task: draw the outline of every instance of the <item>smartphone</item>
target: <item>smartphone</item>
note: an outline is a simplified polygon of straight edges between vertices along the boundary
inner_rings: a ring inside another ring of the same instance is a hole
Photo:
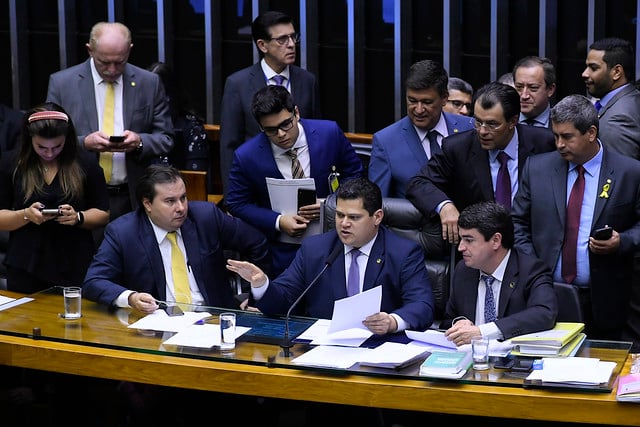
[[[125,136],[110,136],[109,139],[110,142],[120,143],[124,142],[125,138]]]
[[[611,238],[613,229],[609,226],[597,229],[593,232],[592,237],[597,240],[607,240]]]
[[[317,199],[315,190],[309,189],[305,189],[299,188],[297,196],[297,205],[299,210],[303,206],[312,205],[316,203]]]
[[[512,369],[516,361],[517,360],[512,357],[506,356],[508,357],[502,357],[497,360],[494,364],[494,368],[497,369]]]
[[[534,359],[518,358],[514,359],[514,363],[512,367],[511,366],[511,371],[522,372],[528,372],[532,370]]]
[[[43,215],[60,215],[63,213],[59,210],[61,209],[54,208],[56,209],[46,209],[42,208],[41,211]]]
[[[184,314],[182,310],[176,305],[167,305],[164,309],[168,316],[179,316]]]

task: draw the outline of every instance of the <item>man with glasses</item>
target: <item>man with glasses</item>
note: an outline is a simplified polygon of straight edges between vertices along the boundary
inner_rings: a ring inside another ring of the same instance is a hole
[[[320,118],[320,97],[317,79],[313,74],[295,65],[297,44],[301,36],[296,32],[291,17],[278,11],[268,11],[258,16],[252,23],[252,34],[255,45],[261,58],[259,62],[232,74],[226,79],[221,106],[220,141],[220,160],[221,176],[225,192],[228,187],[229,172],[233,158],[233,151],[250,138],[260,133],[261,129],[252,114],[251,105],[253,95],[260,89],[268,85],[280,85],[286,88],[293,96],[302,116],[308,118]]]
[[[443,138],[455,133],[472,129],[473,119],[442,112],[449,95],[447,91],[448,79],[447,73],[440,63],[429,60],[424,60],[411,65],[405,83],[407,116],[379,131],[373,135],[371,156],[368,172],[369,179],[379,186],[384,197],[395,197],[404,198],[408,182],[440,147]]]
[[[47,100],[61,105],[70,115],[78,133],[78,143],[86,149],[95,152],[104,170],[109,192],[111,221],[139,205],[135,195],[135,184],[153,158],[170,153],[173,146],[173,126],[168,102],[162,82],[157,75],[128,63],[129,54],[133,46],[129,29],[124,24],[100,22],[93,26],[87,48],[90,58],[83,63],[52,74],[49,80]],[[95,237],[101,239],[102,229]]]
[[[550,110],[550,104],[556,90],[556,77],[555,68],[549,59],[536,56],[528,56],[518,61],[513,69],[514,85],[520,96],[520,105],[521,111],[519,119],[519,123],[551,129]]]
[[[472,204],[485,201],[499,201],[510,210],[513,198],[518,190],[519,170],[530,155],[556,150],[553,135],[546,129],[518,124],[520,109],[519,95],[513,87],[497,82],[492,82],[482,87],[476,95],[474,106],[475,130],[460,133],[446,138],[442,147],[442,152],[431,159],[409,183],[406,197],[428,218],[439,215],[442,226],[442,238],[450,243],[459,243],[458,224],[459,211]]]
[[[458,114],[468,116],[472,116],[472,108],[473,88],[469,83],[462,79],[455,77],[449,77],[448,84],[448,97],[447,102],[443,108],[443,111],[453,114]]]
[[[296,214],[283,214],[272,209],[265,178],[291,179],[305,177],[314,179],[317,198],[324,198],[330,194],[329,177],[331,173],[338,173],[340,182],[363,175],[362,162],[336,122],[323,120],[301,119],[299,110],[290,93],[282,86],[269,85],[259,90],[253,97],[252,113],[263,132],[246,142],[235,151],[225,198],[229,212],[261,230],[267,236],[272,252],[273,265],[272,274],[278,275],[288,267],[300,245],[282,241],[284,235],[295,238],[300,238],[311,222],[319,221],[321,206],[317,203],[301,207]]]

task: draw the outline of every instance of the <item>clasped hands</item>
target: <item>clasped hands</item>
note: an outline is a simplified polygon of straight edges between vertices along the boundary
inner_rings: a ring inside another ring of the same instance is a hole
[[[45,222],[53,220],[63,225],[75,226],[78,222],[78,213],[70,204],[63,204],[58,206],[58,213],[52,214],[43,213],[42,211],[45,207],[45,205],[39,202],[34,202],[32,205],[24,209],[24,217],[29,221],[37,225],[40,225]]]
[[[109,140],[110,136],[100,131],[93,132],[85,137],[84,144],[85,149],[96,152],[130,152],[135,150],[139,147],[141,139],[140,135],[135,132],[126,129],[121,135],[125,137],[123,142],[115,142]]]

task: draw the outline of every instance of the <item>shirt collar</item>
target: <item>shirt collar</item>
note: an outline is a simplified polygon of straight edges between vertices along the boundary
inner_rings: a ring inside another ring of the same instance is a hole
[[[270,81],[272,77],[278,74],[282,76],[286,77],[287,80],[290,80],[290,72],[289,65],[288,65],[284,68],[282,72],[278,73],[275,72],[266,62],[264,58],[260,61],[260,63],[261,67],[267,81]]]
[[[602,107],[600,108],[604,108],[611,99],[619,92],[624,88],[630,84],[631,83],[628,83],[624,85],[609,92],[599,100],[600,103]]]
[[[500,281],[502,283],[508,262],[511,253],[511,249],[509,249],[504,257],[493,273],[489,273],[480,271],[480,275],[489,275]]]
[[[103,83],[104,81],[98,72],[95,66],[95,64],[93,58],[91,58],[90,61],[90,65],[92,76],[94,82],[94,86],[98,86],[98,85]],[[122,85],[123,80],[123,76],[122,74],[113,82],[117,85]]]
[[[500,149],[490,150],[489,153],[490,159],[492,162],[495,161],[500,151],[504,151],[513,160],[518,158],[518,135],[517,128],[514,128],[514,133],[511,139],[507,145],[504,149]]]
[[[376,235],[368,242],[364,245],[359,248],[360,252],[368,256],[370,255],[373,246],[377,237],[377,232]],[[345,255],[349,253],[355,247],[344,244],[345,251]]]

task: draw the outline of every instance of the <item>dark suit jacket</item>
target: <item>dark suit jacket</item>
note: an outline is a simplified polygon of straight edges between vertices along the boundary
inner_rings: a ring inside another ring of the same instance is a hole
[[[233,151],[246,141],[261,132],[260,128],[252,113],[251,105],[254,93],[267,85],[266,79],[259,62],[253,65],[238,71],[227,77],[225,84],[221,107],[220,138],[220,156],[221,174],[225,193],[228,187],[229,174],[233,159]],[[297,66],[289,65],[291,93],[302,117],[312,119],[321,117],[319,87],[315,75]]]
[[[232,214],[255,226],[265,234],[269,240],[272,251],[275,273],[279,274],[290,264],[299,245],[282,244],[277,241],[279,233],[275,229],[276,219],[281,212],[272,211],[265,177],[283,179],[272,152],[271,145],[267,137],[261,133],[248,141],[236,150],[230,176],[228,189],[225,195],[226,206]],[[305,130],[309,151],[311,176],[315,181],[317,197],[323,198],[329,195],[328,176],[334,165],[342,181],[363,175],[362,162],[338,125],[331,121],[302,119],[300,122]]]
[[[395,313],[408,323],[412,329],[423,330],[429,327],[433,321],[434,301],[424,262],[424,256],[419,246],[412,241],[401,237],[381,226],[369,257],[364,278],[363,291],[382,284],[382,299],[380,312]],[[257,307],[265,314],[285,314],[292,304],[321,270],[330,254],[338,247],[341,252],[303,299],[307,309],[306,315],[317,318],[331,319],[335,300],[347,297],[346,289],[344,247],[335,230],[326,233],[310,237],[304,240],[291,265],[283,274],[271,281],[265,294],[257,303]]]
[[[24,112],[14,110],[0,103],[0,156],[1,156],[19,146],[19,138],[23,123]]]
[[[142,152],[128,152],[125,158],[131,203],[134,208],[139,204],[135,196],[135,186],[144,169],[153,159],[170,152],[173,146],[173,127],[168,100],[158,75],[127,63],[123,76],[123,111],[124,129],[133,131],[139,134],[143,142]],[[99,130],[99,122],[96,107],[94,84],[91,71],[90,60],[50,75],[47,100],[61,105],[71,117],[78,135],[79,144],[83,146],[84,138],[89,134]]]
[[[539,258],[512,249],[505,271],[499,297],[496,325],[501,331],[505,339],[524,334],[550,329],[554,326],[558,309],[556,295],[552,285],[553,281],[550,270]],[[449,329],[455,317],[464,316],[473,322],[475,321],[480,273],[478,269],[467,267],[463,260],[458,262],[454,274],[451,294],[447,303],[444,318],[439,327]]]
[[[611,332],[610,338],[618,337],[625,323],[628,310],[632,277],[633,255],[640,247],[640,162],[614,152],[603,146],[604,150],[597,192],[609,181],[608,198],[596,197],[595,209],[593,213],[592,230],[609,225],[620,234],[620,247],[617,253],[609,255],[589,254],[591,281],[592,310],[596,326],[601,330]],[[551,270],[555,268],[562,249],[565,225],[567,196],[566,192],[568,163],[556,152],[531,157],[523,169],[520,187],[513,206],[512,215],[515,228],[516,246],[541,258]]]
[[[453,135],[445,138],[441,153],[433,157],[410,182],[407,191],[407,198],[427,217],[436,216],[436,206],[446,200],[451,200],[459,211],[472,204],[485,201],[494,201],[494,193],[491,176],[488,151],[482,148],[476,131],[472,130]],[[518,124],[517,128],[519,145],[518,150],[518,175],[521,176],[522,167],[528,157],[536,154],[555,150],[555,143],[553,135],[548,129]]]
[[[373,135],[371,157],[368,170],[369,179],[380,187],[383,197],[394,197],[405,198],[405,191],[408,182],[420,169],[426,163],[428,159],[414,126],[408,116],[377,132]],[[455,114],[443,113],[449,134],[450,135],[468,130],[473,129],[473,118]]]
[[[104,239],[87,272],[83,287],[83,296],[91,300],[110,306],[118,296],[127,289],[149,293],[159,300],[166,300],[166,280],[160,250],[148,216],[141,207],[134,211],[120,217],[107,225]],[[252,227],[224,213],[212,203],[202,202],[190,202],[187,218],[181,227],[181,231],[189,262],[199,288],[207,305],[234,308],[238,306],[229,283],[224,250],[229,249],[237,251],[248,259],[264,267],[268,260],[268,251],[265,237]]]
[[[640,93],[632,83],[622,89],[599,111],[599,137],[605,146],[617,152],[635,159],[640,160],[640,122],[638,118],[640,117]]]

